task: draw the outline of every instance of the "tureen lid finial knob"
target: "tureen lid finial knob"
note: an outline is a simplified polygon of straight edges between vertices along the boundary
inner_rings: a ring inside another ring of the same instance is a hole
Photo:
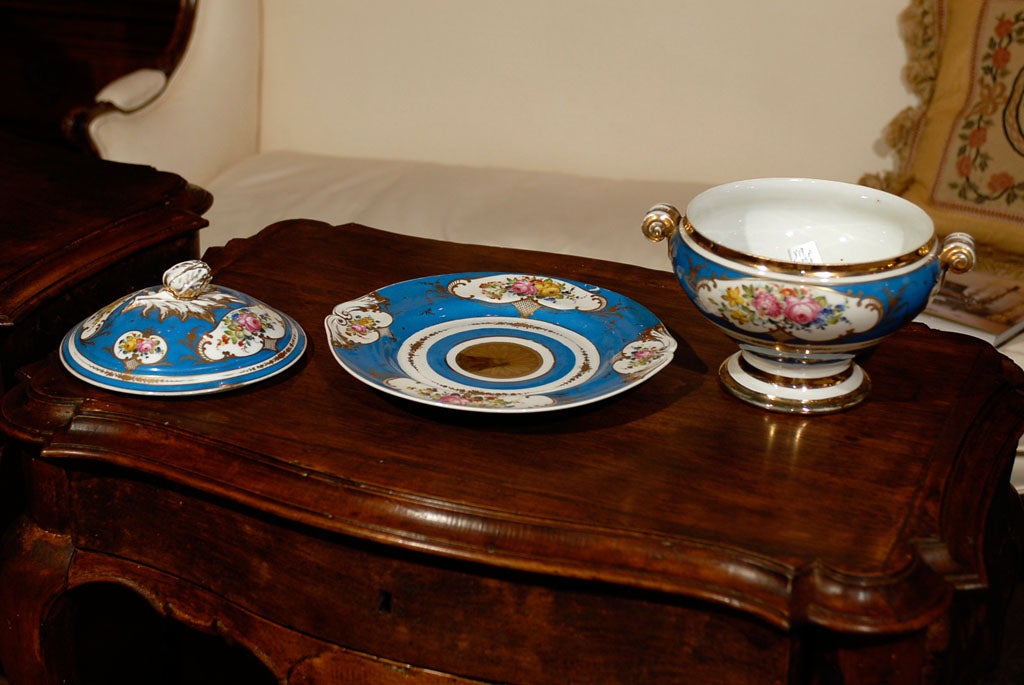
[[[179,263],[165,271],[163,278],[163,283],[166,289],[179,299],[193,299],[197,297],[207,289],[212,278],[211,269],[206,263],[200,260],[190,260]]]

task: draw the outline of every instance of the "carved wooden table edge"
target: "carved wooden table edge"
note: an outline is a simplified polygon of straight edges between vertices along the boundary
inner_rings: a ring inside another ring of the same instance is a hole
[[[46,363],[28,366],[20,383],[3,399],[0,428],[24,442],[38,444],[43,462],[82,460],[127,467],[323,530],[411,550],[513,570],[631,586],[708,601],[747,611],[784,630],[805,622],[847,632],[899,633],[917,629],[933,620],[948,604],[950,589],[928,566],[915,559],[901,572],[884,578],[851,576],[817,563],[795,569],[747,551],[678,536],[655,536],[623,530],[540,519],[524,515],[513,517],[470,507],[436,506],[429,498],[335,480],[331,486],[346,490],[346,502],[358,502],[359,519],[338,516],[315,509],[316,492],[311,493],[309,508],[298,508],[273,498],[274,486],[282,477],[299,479],[308,487],[311,482],[332,482],[330,475],[310,473],[268,456],[239,450],[214,439],[183,438],[163,424],[131,417],[131,433],[120,433],[117,451],[89,440],[106,433],[105,426],[130,418],[104,414],[101,405],[105,391],[89,388],[95,399],[45,395],[33,383],[34,371]],[[265,492],[239,489],[229,480],[215,478],[216,466],[201,475],[150,459],[148,446],[159,435],[160,442],[191,451],[190,462],[244,461],[248,468],[267,472]],[[569,531],[573,534],[575,555],[538,557],[528,551],[539,544],[553,550]],[[32,431],[19,422],[18,415],[29,417],[50,416],[47,433]],[[732,586],[714,582],[721,574],[735,582]],[[913,602],[906,602],[904,588],[913,587]],[[55,363],[41,370],[61,372]],[[614,552],[615,564],[603,561]],[[445,525],[429,525],[443,517]]]

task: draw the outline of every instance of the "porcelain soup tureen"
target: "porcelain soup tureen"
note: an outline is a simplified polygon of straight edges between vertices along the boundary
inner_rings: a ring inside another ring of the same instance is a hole
[[[974,266],[974,241],[966,234],[952,234],[940,244],[929,216],[917,206],[895,195],[862,186],[814,179],[773,178],[742,181],[709,189],[691,200],[683,217],[672,205],[656,205],[647,213],[641,229],[652,242],[668,239],[669,255],[678,281],[697,308],[741,348],[721,365],[720,379],[728,390],[746,402],[772,410],[801,413],[831,412],[855,406],[869,394],[870,381],[853,356],[875,345],[918,315],[938,288],[946,269],[962,273]]]

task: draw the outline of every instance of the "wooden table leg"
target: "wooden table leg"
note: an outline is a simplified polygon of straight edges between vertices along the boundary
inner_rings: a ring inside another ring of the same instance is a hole
[[[65,590],[73,549],[70,537],[45,531],[23,517],[11,529],[0,552],[0,655],[6,674],[12,683],[58,684],[59,677],[49,660],[43,645],[43,629],[54,603]]]

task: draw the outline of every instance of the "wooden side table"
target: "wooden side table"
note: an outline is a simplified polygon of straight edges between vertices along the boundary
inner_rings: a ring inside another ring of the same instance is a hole
[[[31,367],[2,403],[2,424],[26,466],[31,505],[0,554],[0,651],[14,685],[60,682],[74,667],[62,599],[96,583],[118,584],[136,593],[162,614],[243,645],[281,682],[788,683],[965,682],[982,667],[999,632],[1003,604],[1019,555],[1012,524],[1019,505],[1006,480],[1024,422],[1024,377],[1014,365],[978,340],[912,325],[883,343],[863,364],[875,384],[868,402],[843,414],[809,417],[772,414],[741,404],[719,388],[716,369],[732,345],[695,312],[670,274],[589,259],[415,239],[359,227],[294,220],[207,254],[218,284],[248,293],[292,315],[311,336],[305,361],[269,382],[219,395],[163,399],[117,395],[74,380],[53,357]],[[625,394],[577,409],[516,416],[461,413],[386,396],[350,377],[333,359],[321,325],[334,305],[400,280],[464,270],[547,274],[600,285],[641,301],[659,315],[680,343],[675,360],[657,376]]]

